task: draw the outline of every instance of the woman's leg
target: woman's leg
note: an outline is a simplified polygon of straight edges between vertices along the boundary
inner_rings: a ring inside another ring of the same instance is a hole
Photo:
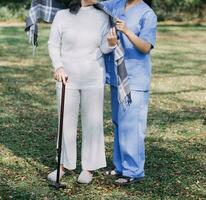
[[[82,169],[84,170],[91,171],[96,170],[100,168],[106,167],[105,148],[104,142],[103,121],[103,108],[104,92],[104,88],[99,88],[101,89],[87,89],[81,90],[81,108],[82,130]]]
[[[120,106],[118,117],[118,125],[119,141],[120,149],[122,157],[122,168],[123,168],[122,172],[123,176],[125,176],[133,178],[137,178],[144,177],[145,150],[145,146],[144,141],[147,122],[148,104],[149,96],[149,92],[132,91],[132,102],[130,106],[128,106],[126,110]]]
[[[76,168],[77,153],[76,150],[77,146],[76,145],[77,127],[80,99],[80,90],[76,90],[68,89],[66,87],[65,96],[64,119],[63,130],[63,132],[62,151],[61,156],[61,163],[65,169],[66,168],[72,170]],[[61,91],[61,87],[57,87],[57,93],[58,113],[60,114]],[[58,145],[58,140],[57,143]]]

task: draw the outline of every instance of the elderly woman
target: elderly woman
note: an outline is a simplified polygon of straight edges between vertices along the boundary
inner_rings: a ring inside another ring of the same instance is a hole
[[[67,3],[68,9],[59,11],[56,15],[52,25],[49,41],[49,52],[55,73],[58,108],[60,107],[61,89],[61,80],[66,85],[65,108],[64,119],[63,136],[60,178],[65,174],[65,169],[72,170],[76,168],[77,153],[76,151],[77,147],[76,142],[79,107],[81,109],[82,135],[82,142],[81,159],[82,171],[78,178],[78,182],[83,183],[88,183],[92,181],[92,171],[102,168],[106,166],[103,127],[103,103],[104,93],[105,73],[104,62],[102,54],[111,52],[116,44],[116,36],[114,30],[109,30],[109,20],[107,15],[103,12],[94,8],[91,4],[95,1],[91,0],[72,0]],[[56,181],[57,170],[48,174],[48,179],[52,181]],[[65,80],[68,76],[68,81]]]

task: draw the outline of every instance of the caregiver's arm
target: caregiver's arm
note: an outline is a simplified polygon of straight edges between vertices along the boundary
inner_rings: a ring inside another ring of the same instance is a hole
[[[60,23],[62,19],[61,20],[61,16],[57,11],[57,13],[52,24],[48,44],[49,55],[51,59],[55,74],[55,79],[59,81],[63,81],[65,85],[66,83],[66,78],[67,76],[64,70],[63,64],[61,60],[61,30]]]
[[[136,35],[134,32],[127,28],[124,22],[124,21],[118,19],[116,22],[116,26],[117,30],[118,30],[124,33],[137,49],[141,51],[141,52],[146,54],[149,53],[152,47],[152,45],[148,42],[147,42]]]

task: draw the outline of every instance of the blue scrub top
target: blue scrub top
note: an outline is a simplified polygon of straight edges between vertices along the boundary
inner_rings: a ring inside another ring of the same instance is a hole
[[[104,8],[110,12],[113,16],[125,21],[127,27],[134,32],[137,36],[151,44],[154,49],[155,46],[156,37],[157,17],[154,12],[146,3],[142,2],[130,8],[125,13],[126,0],[110,0],[102,2]],[[129,40],[123,33],[119,33],[119,37],[121,41],[124,51],[125,55],[124,56],[126,68],[128,73],[129,83],[132,90],[148,91],[150,90],[151,74],[151,68],[152,70],[150,54],[151,53],[145,54],[139,51]],[[114,62],[114,56],[112,51],[112,53],[105,55],[105,62],[107,74],[106,79],[107,77],[107,83],[117,87],[117,79],[115,71]]]

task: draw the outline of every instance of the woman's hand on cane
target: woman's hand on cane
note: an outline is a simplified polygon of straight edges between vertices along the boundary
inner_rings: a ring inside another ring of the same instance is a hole
[[[68,76],[65,72],[64,68],[62,67],[61,67],[56,70],[54,75],[55,79],[56,80],[62,82],[66,85],[66,84],[68,77]]]

